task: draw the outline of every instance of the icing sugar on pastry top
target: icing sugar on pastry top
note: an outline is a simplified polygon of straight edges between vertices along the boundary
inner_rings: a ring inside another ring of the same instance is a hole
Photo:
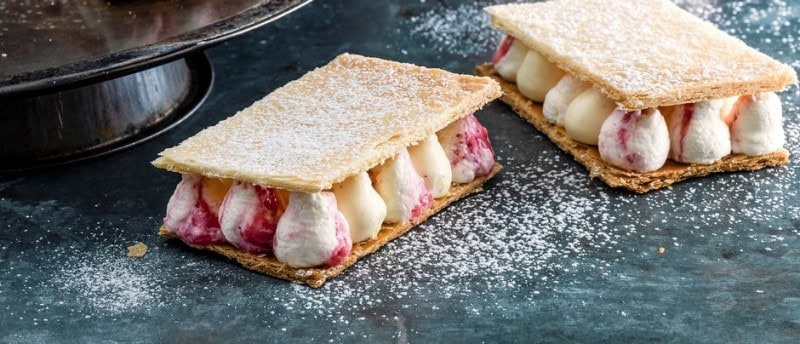
[[[668,107],[665,114],[653,108],[645,113],[617,110],[618,106],[599,89],[568,74],[558,71],[554,64],[541,62],[542,56],[530,50],[527,54],[534,54],[538,57],[529,61],[527,57],[519,68],[526,72],[517,82],[520,92],[527,96],[534,90],[536,98],[528,97],[535,102],[542,98],[544,118],[549,122],[564,127],[568,136],[574,140],[589,145],[597,145],[601,138],[601,129],[606,121],[612,121],[607,125],[609,133],[613,128],[634,126],[631,139],[644,145],[644,138],[649,136],[651,144],[662,144],[666,142],[670,148],[669,158],[677,162],[691,164],[713,164],[731,153],[732,133],[736,134],[733,144],[737,147],[733,152],[751,155],[766,154],[782,148],[784,138],[780,100],[773,92],[751,96],[733,97]],[[627,149],[617,152],[613,150],[628,146],[619,144],[620,140],[612,141],[609,135],[600,151],[603,159],[609,164],[630,171],[645,172],[658,170],[666,161],[657,152],[662,152],[662,147],[639,147],[635,149],[643,157],[635,163],[626,163],[618,158],[627,154]],[[494,58],[505,62],[502,46]],[[663,132],[659,124],[666,120],[669,131]],[[502,44],[520,41],[512,38],[505,38]],[[531,63],[533,72],[526,71],[525,63]],[[659,120],[649,117],[653,114],[666,117]],[[614,119],[609,118],[615,111],[620,112]],[[553,78],[561,75],[560,79],[553,85]],[[632,122],[623,122],[626,117]],[[667,135],[657,138],[653,135]],[[545,93],[543,100],[540,93]]]
[[[784,140],[780,99],[775,93],[796,82],[797,78],[793,69],[758,52],[666,0],[553,0],[537,3],[487,6],[493,25],[507,34],[494,56],[490,74],[479,68],[483,75],[493,75],[517,86],[513,89],[531,102],[540,104],[542,118],[554,126],[563,128],[563,134],[574,142],[597,147],[596,153],[605,164],[630,172],[652,172],[661,169],[669,160],[686,165],[713,165],[733,154],[753,156],[771,154],[787,157],[782,147]]]
[[[552,0],[543,2],[497,5],[484,8],[491,16],[491,24],[545,57],[567,73],[598,87],[623,109],[641,109],[691,103],[734,96],[778,91],[798,81],[793,68],[767,56],[699,18],[683,10],[668,0]]]
[[[499,85],[492,79],[458,74],[345,53],[333,61],[278,89],[239,113],[163,152],[154,165],[182,174],[182,179],[170,200],[161,233],[166,236],[179,238],[194,247],[205,248],[225,255],[254,270],[318,287],[361,257],[376,250],[453,201],[466,196],[499,170],[487,131],[472,113],[501,94]]]

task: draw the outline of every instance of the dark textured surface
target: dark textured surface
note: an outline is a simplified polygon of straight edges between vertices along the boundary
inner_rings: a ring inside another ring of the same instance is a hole
[[[318,1],[279,22],[208,51],[219,76],[208,102],[182,126],[146,144],[104,158],[26,176],[0,178],[0,342],[19,343],[68,342],[266,342],[279,340],[436,342],[589,341],[758,342],[796,342],[800,337],[800,232],[800,179],[796,165],[752,173],[713,176],[642,196],[609,189],[599,182],[588,180],[586,172],[502,104],[492,104],[478,114],[488,128],[504,170],[479,194],[460,202],[362,262],[318,291],[255,274],[224,260],[165,241],[156,235],[167,200],[179,177],[148,166],[159,151],[234,113],[267,93],[345,51],[389,58],[469,73],[488,58],[496,36],[480,28],[477,7],[450,1],[358,1]],[[715,1],[682,1],[685,6],[745,38],[752,45],[796,67],[799,5],[766,1],[727,2],[714,11]],[[800,128],[795,87],[783,94],[789,150],[796,156],[800,153]],[[151,248],[143,259],[126,258],[126,247],[141,240]],[[455,25],[436,26],[446,18]]]

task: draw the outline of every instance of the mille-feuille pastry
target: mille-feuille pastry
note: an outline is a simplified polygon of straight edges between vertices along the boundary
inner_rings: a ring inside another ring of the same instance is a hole
[[[491,64],[478,66],[478,74],[498,79],[504,91],[503,101],[586,167],[592,177],[598,177],[611,186],[644,192],[664,187],[684,179],[712,173],[759,169],[788,163],[789,154],[784,148],[781,101],[775,93],[798,81],[793,69],[761,53],[665,0],[555,0],[540,3],[499,5],[485,8],[493,25],[507,34],[494,56]]]
[[[183,174],[182,179],[169,201],[160,235],[180,239],[192,247],[214,251],[259,272],[317,288],[364,256],[371,253],[451,203],[475,191],[499,170],[487,132],[472,113],[502,94],[499,85],[490,78],[461,75],[363,56],[344,54],[329,63],[278,89],[237,114],[165,151],[152,163],[157,167]]]

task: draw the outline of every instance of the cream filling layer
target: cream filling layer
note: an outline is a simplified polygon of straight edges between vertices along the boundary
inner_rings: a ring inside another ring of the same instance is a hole
[[[528,53],[519,65],[516,81],[498,73],[504,80],[516,83],[520,92],[532,101],[542,102],[544,118],[549,122],[564,127],[569,138],[585,144],[602,146],[601,156],[607,163],[626,170],[643,172],[658,170],[667,160],[662,158],[665,141],[669,150],[669,158],[677,162],[689,164],[711,164],[732,153],[746,154],[751,156],[771,153],[782,148],[785,141],[780,100],[775,93],[743,96],[657,109],[644,110],[637,112],[623,111],[615,116],[617,105],[597,89],[560,70],[556,65],[548,61],[540,54],[527,47]],[[503,49],[499,49],[492,61],[519,61],[518,56],[502,55]],[[635,134],[623,140],[609,133],[620,131]],[[638,147],[646,141],[658,146],[650,147]],[[619,143],[632,138],[633,147]],[[641,157],[630,161],[635,154],[654,155]],[[521,42],[508,36],[504,41]],[[626,113],[630,113],[628,122],[624,121]],[[668,130],[664,131],[664,121]],[[653,114],[659,114],[660,119]]]
[[[187,174],[178,185],[169,203],[165,220],[166,229],[190,244],[208,245],[226,242],[242,250],[256,254],[271,253],[280,261],[297,268],[339,264],[351,251],[353,242],[358,242],[376,237],[383,224],[406,223],[419,216],[432,206],[434,198],[446,196],[452,183],[466,183],[491,172],[494,165],[494,157],[487,131],[472,114],[441,130],[442,136],[432,135],[369,172],[360,173],[336,185],[329,191],[315,193],[289,192],[242,182],[234,182]]]

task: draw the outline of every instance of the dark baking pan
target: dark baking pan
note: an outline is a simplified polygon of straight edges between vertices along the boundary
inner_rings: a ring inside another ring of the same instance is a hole
[[[193,113],[205,98],[211,87],[213,76],[211,64],[202,52],[191,56],[135,73],[96,83],[64,89],[35,96],[3,98],[0,108],[0,172],[17,171],[75,161],[112,152],[146,140],[176,125]]]

